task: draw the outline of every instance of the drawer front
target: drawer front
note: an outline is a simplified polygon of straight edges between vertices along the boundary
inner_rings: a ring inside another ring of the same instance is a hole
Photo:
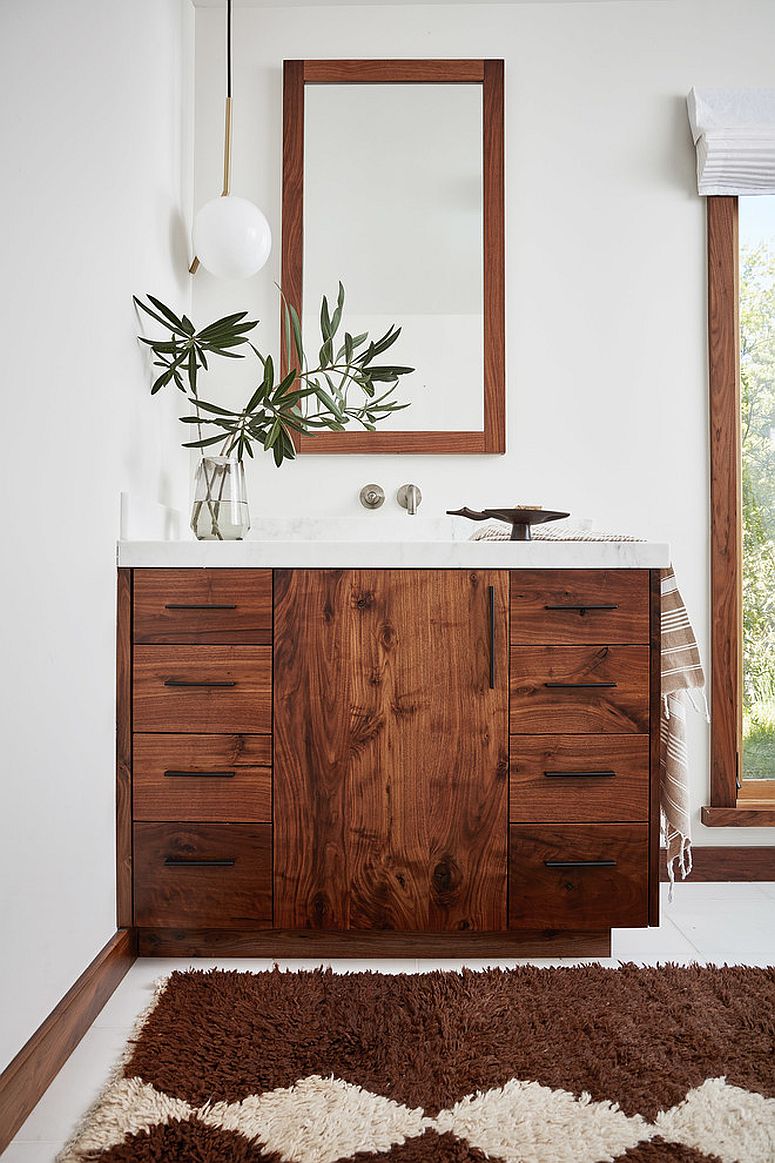
[[[649,646],[546,646],[540,647],[512,646],[510,680],[510,730],[512,734],[634,733],[649,733]]]
[[[272,635],[272,572],[268,570],[214,568],[210,569],[152,570],[136,570],[134,576],[134,642],[144,644],[270,644]]]
[[[152,732],[268,734],[271,730],[271,647],[257,646],[234,647],[222,646],[175,647],[137,646],[134,652],[134,680],[133,701],[134,729],[139,732]]]
[[[648,825],[624,824],[510,825],[510,927],[520,928],[594,930],[611,927],[640,927],[648,924]]]
[[[649,572],[642,570],[520,570],[510,572],[511,643],[523,645],[546,644],[648,644],[650,640],[649,604]]]
[[[272,915],[271,861],[271,827],[266,824],[205,824],[188,826],[169,823],[137,823],[134,827],[135,925],[139,927],[182,927],[187,929],[271,927]]]
[[[241,735],[149,734],[133,736],[133,816],[138,821],[271,821],[271,736]]]
[[[649,814],[649,741],[647,736],[523,735],[512,738],[510,776],[510,817],[512,822],[544,822],[647,821]]]

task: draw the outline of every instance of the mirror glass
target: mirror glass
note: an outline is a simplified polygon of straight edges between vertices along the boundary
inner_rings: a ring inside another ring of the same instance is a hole
[[[305,94],[303,326],[305,347],[316,352],[320,344],[318,314],[322,293],[335,300],[340,278],[346,289],[344,325],[352,335],[367,331],[376,338],[394,322],[402,327],[402,335],[384,359],[417,369],[400,380],[396,397],[412,406],[392,415],[379,429],[437,431],[483,429],[483,293],[482,86],[478,84],[333,84],[307,84]]]

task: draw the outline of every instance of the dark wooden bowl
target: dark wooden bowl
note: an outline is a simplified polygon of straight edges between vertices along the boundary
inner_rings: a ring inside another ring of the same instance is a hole
[[[493,519],[500,520],[512,526],[510,541],[524,541],[532,539],[531,526],[568,517],[570,513],[543,509],[517,508],[488,508],[481,511],[475,511],[467,507],[456,510],[448,510],[447,515],[459,515],[474,521],[481,521]]]

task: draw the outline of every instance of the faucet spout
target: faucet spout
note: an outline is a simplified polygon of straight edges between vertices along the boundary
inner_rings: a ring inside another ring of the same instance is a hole
[[[401,486],[397,492],[396,497],[399,505],[407,510],[408,515],[416,515],[419,507],[422,501],[422,493],[417,485],[409,483]]]

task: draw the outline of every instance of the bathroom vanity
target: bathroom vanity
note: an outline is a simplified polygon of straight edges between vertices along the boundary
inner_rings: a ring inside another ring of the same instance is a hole
[[[658,924],[659,567],[667,563],[667,547],[642,543],[477,542],[424,544],[202,543],[123,543],[119,550],[118,777],[119,924],[135,929],[141,955],[606,955],[612,928]]]

